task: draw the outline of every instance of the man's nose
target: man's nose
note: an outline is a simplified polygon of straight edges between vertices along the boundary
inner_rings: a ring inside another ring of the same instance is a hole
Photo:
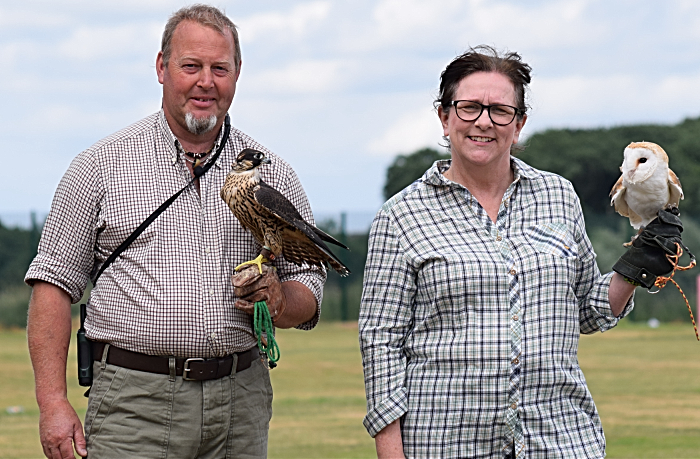
[[[213,87],[213,77],[212,73],[211,68],[207,67],[203,67],[201,71],[200,70],[198,85],[199,86],[205,89],[209,89],[209,88]]]

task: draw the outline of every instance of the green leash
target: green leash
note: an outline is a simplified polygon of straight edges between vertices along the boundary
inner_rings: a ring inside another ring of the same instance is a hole
[[[266,302],[260,301],[254,304],[254,330],[257,337],[258,346],[261,351],[267,355],[270,369],[275,368],[280,357],[280,350],[273,333],[273,325]],[[262,341],[262,335],[263,331],[267,336],[267,346]]]

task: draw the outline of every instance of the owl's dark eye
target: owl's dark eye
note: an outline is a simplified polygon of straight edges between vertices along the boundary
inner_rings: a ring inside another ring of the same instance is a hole
[[[647,160],[647,158],[643,157],[639,159],[639,163],[645,163]]]

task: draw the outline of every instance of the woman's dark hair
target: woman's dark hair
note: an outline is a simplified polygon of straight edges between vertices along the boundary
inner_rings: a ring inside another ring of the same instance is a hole
[[[459,83],[466,77],[477,72],[496,72],[508,77],[514,86],[517,108],[519,108],[518,116],[521,120],[528,107],[525,103],[525,91],[531,80],[531,67],[522,61],[521,56],[515,52],[507,52],[500,54],[494,47],[483,45],[468,49],[464,54],[455,58],[442,73],[441,77],[438,97],[434,103],[436,110],[440,105],[446,114],[450,109]]]

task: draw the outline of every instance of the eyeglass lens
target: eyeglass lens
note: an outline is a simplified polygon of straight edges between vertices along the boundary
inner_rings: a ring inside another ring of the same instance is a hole
[[[490,119],[494,124],[503,125],[508,125],[514,120],[517,110],[513,107],[505,105],[484,105],[477,102],[467,101],[455,101],[456,112],[459,118],[465,121],[474,121],[480,116],[484,109],[487,109]]]

